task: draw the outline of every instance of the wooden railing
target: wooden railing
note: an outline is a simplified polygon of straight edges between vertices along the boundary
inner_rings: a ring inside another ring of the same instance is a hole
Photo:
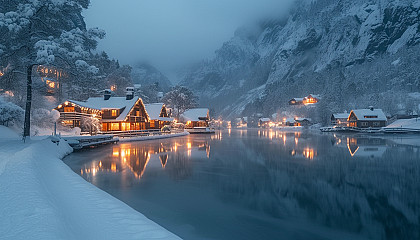
[[[81,120],[83,116],[84,117],[89,117],[89,118],[93,116],[92,114],[83,113],[75,112],[60,112],[60,119],[61,121],[68,120]]]

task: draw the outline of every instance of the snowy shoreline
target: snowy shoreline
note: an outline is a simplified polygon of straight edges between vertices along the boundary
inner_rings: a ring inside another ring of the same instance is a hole
[[[143,136],[135,137],[120,137],[119,140],[121,142],[141,141],[152,140],[153,140],[169,138],[184,136],[189,135],[189,133],[185,131],[183,132],[170,134],[162,135]]]
[[[32,141],[25,144],[18,140],[4,139],[0,141],[0,191],[2,196],[0,200],[0,238],[5,239],[181,239],[175,235],[122,202],[87,182],[60,160],[72,152],[71,148],[63,139],[56,145],[47,139],[38,141]]]

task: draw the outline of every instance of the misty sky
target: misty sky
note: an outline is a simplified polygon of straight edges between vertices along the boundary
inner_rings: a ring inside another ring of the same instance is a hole
[[[176,68],[189,63],[213,56],[215,50],[232,37],[235,30],[240,26],[251,23],[264,16],[280,15],[287,10],[289,0],[122,0],[118,1],[112,0],[91,0],[90,8],[84,13],[88,27],[98,27],[106,31],[108,37],[100,42],[99,49],[107,52],[111,58],[115,58],[124,64],[134,64],[140,61],[147,61],[162,71],[168,74]]]

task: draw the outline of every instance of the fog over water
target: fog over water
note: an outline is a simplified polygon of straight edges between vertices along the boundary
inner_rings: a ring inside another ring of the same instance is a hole
[[[161,0],[125,0],[121,1],[103,0],[91,0],[90,8],[84,13],[88,27],[98,27],[105,30],[107,34],[106,38],[100,42],[99,49],[107,52],[110,57],[118,59],[122,64],[134,64],[140,61],[146,61],[154,65],[160,70],[169,75],[174,69],[196,61],[213,56],[215,50],[232,37],[235,31],[239,26],[248,25],[262,18],[271,17],[276,17],[284,15],[290,5],[291,0]]]

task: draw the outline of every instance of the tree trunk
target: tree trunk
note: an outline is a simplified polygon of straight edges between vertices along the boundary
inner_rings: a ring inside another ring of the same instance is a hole
[[[30,136],[30,116],[32,97],[32,70],[34,65],[30,65],[27,69],[27,96],[25,113],[24,126],[24,132],[23,137],[25,141],[26,139],[26,137]]]

